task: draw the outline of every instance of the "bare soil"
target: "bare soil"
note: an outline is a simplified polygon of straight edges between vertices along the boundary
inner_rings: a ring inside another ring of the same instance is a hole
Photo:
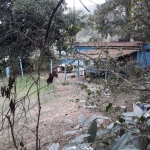
[[[76,73],[75,78],[71,78],[72,74],[73,75],[75,74],[70,73],[68,73],[65,81],[71,83],[68,85],[60,85],[62,84],[57,85],[57,88],[55,92],[50,94],[47,94],[46,97],[49,97],[49,102],[42,106],[42,110],[41,121],[40,119],[41,126],[44,126],[42,130],[42,135],[45,128],[45,135],[50,136],[53,138],[51,140],[45,141],[45,137],[44,135],[42,139],[41,137],[41,145],[47,142],[49,145],[53,143],[60,143],[60,149],[70,141],[68,140],[77,135],[63,136],[64,131],[65,132],[74,130],[74,127],[78,125],[77,119],[80,114],[85,114],[83,115],[87,118],[86,119],[94,115],[97,115],[102,113],[89,109],[85,109],[85,103],[77,103],[73,101],[76,99],[80,99],[84,100],[86,99],[86,95],[84,91],[80,91],[82,90],[77,86],[77,83],[84,83],[85,77],[81,76],[78,78]],[[59,74],[59,78],[54,80],[58,83],[64,82],[64,74]],[[70,120],[73,122],[71,123],[70,123],[66,120]],[[50,132],[48,134],[47,130],[48,131]]]
[[[94,115],[104,115],[100,112],[85,108],[85,103],[79,103],[72,101],[75,99],[80,99],[85,100],[86,98],[86,93],[79,88],[76,83],[84,83],[85,78],[84,76],[77,77],[77,74],[75,74],[75,78],[71,78],[72,74],[67,74],[67,79],[65,80],[71,84],[65,85],[60,84],[65,81],[64,80],[64,74],[60,73],[58,79],[56,78],[55,77],[54,82],[55,88],[53,92],[47,93],[41,98],[43,98],[42,103],[40,120],[39,131],[39,135],[41,147],[44,150],[46,150],[48,146],[52,144],[53,143],[60,143],[60,150],[62,149],[62,147],[68,143],[70,139],[77,136],[77,134],[73,135],[65,136],[62,134],[65,132],[74,130],[74,129],[78,124],[77,119],[80,114],[84,114],[85,117],[88,118]],[[27,129],[24,129],[24,133],[23,131],[22,134],[26,134],[26,138],[22,140],[23,143],[25,147],[29,150],[34,150],[35,148],[35,135],[32,133],[35,133],[36,123],[36,116],[33,117],[33,118],[29,124],[31,132]],[[1,140],[0,147],[1,150],[11,149],[15,149],[12,140],[11,141],[11,142],[5,142]],[[103,122],[104,126],[108,123],[107,121]],[[0,138],[0,139],[4,138],[4,135],[0,137]],[[85,84],[89,85],[89,83],[85,83]],[[69,120],[73,121],[71,122],[67,121]],[[10,141],[11,137],[10,139],[5,139]],[[123,102],[122,101],[121,99],[121,105]],[[130,104],[128,104],[129,106],[130,108]]]

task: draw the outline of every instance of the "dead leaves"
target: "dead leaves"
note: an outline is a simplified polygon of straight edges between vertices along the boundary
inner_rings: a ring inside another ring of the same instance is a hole
[[[13,87],[14,82],[15,84],[15,77],[13,76],[14,77],[9,77],[8,84],[8,86],[1,87],[1,93],[2,97],[5,97],[6,95],[6,98],[10,99],[11,90]]]
[[[50,83],[54,83],[53,82],[54,77],[58,78],[58,76],[57,72],[53,71],[53,75],[52,73],[49,73],[49,78],[47,80],[47,85],[52,84]]]
[[[47,80],[47,85],[51,84],[52,82],[53,84],[53,79],[54,77],[52,73],[51,74],[50,72],[49,77]]]
[[[3,87],[1,87],[1,93],[2,97],[7,96],[5,97],[10,99],[10,89],[5,86]]]
[[[11,113],[13,113],[14,115],[15,109],[15,104],[14,100],[11,99],[9,106],[10,106]]]
[[[9,77],[8,84],[9,89],[12,89],[13,87],[14,82],[15,84],[15,77]]]

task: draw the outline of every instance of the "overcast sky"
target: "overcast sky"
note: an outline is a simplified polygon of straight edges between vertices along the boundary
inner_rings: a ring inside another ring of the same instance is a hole
[[[98,4],[104,3],[106,1],[104,0],[81,0],[85,6],[91,5],[95,5],[95,3]],[[66,1],[68,5],[68,7],[73,7],[74,5],[74,1],[75,1],[75,7],[78,8],[83,8],[83,7],[80,1],[78,0],[67,0]]]

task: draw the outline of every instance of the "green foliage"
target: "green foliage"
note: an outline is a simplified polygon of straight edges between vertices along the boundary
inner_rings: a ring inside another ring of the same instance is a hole
[[[89,66],[91,63],[91,61],[89,60],[84,60],[84,64],[85,66]]]
[[[149,14],[150,10],[149,8],[150,4],[150,1],[148,0],[134,0],[136,1],[131,1],[131,12],[130,10],[131,16],[130,18],[131,22],[130,21],[129,26],[134,26],[134,29],[132,30],[132,34],[135,40],[140,40],[145,42],[146,41],[150,41],[150,36],[149,32],[147,32],[150,26],[150,20],[149,22],[150,12]]]
[[[18,55],[19,56],[26,61],[27,64],[29,60],[29,56],[33,55],[33,52],[37,51],[42,44],[42,39],[43,39],[46,26],[47,21],[48,23],[48,18],[49,14],[45,11],[52,11],[53,5],[54,7],[56,3],[48,1],[49,0],[40,1],[36,1],[32,0],[30,1],[24,0],[26,1],[20,0],[15,0],[9,4],[6,1],[6,5],[10,5],[11,3],[11,8],[6,8],[6,11],[10,10],[9,11],[9,15],[4,11],[3,10],[2,15],[7,15],[7,17],[6,17],[1,20],[2,24],[0,24],[1,28],[0,29],[0,42],[1,44],[0,49],[0,53],[4,54],[3,58],[4,57],[9,55],[10,63],[9,65],[13,66],[12,68],[17,65],[18,62],[15,63],[16,59],[18,59]],[[47,50],[46,48],[43,52],[43,55]],[[51,52],[49,50],[49,55],[53,56],[52,55]],[[3,4],[0,5],[3,6]]]
[[[132,149],[136,150],[145,148],[149,149],[149,131],[148,131],[150,124],[150,119],[144,117],[146,116],[145,115],[150,112],[149,109],[147,112],[143,112],[139,107],[134,104],[133,107],[133,112],[127,112],[122,114],[119,118],[115,120],[115,122],[110,121],[112,122],[106,127],[108,128],[99,131],[96,120],[101,118],[108,119],[107,117],[98,116],[92,117],[86,121],[84,117],[82,117],[84,124],[85,127],[87,121],[88,122],[92,122],[87,132],[87,133],[91,135],[89,136],[85,134],[84,133],[71,141],[74,141],[74,143],[76,138],[76,144],[77,148],[84,144],[85,148],[102,149],[121,150]],[[87,137],[88,142],[93,144],[91,145],[86,145],[83,140],[83,137]],[[72,142],[72,144],[66,146],[70,148],[74,146]],[[142,117],[138,118],[140,113]],[[146,118],[144,120],[142,119],[140,118]],[[82,136],[82,141],[81,139]],[[78,143],[77,141],[78,138]]]
[[[14,66],[18,65],[12,61],[20,56],[23,59],[28,63],[29,57],[35,54],[40,52],[40,55],[49,57],[54,58],[54,54],[52,51],[54,44],[57,48],[57,50],[66,49],[68,48],[68,44],[65,43],[69,40],[74,42],[75,36],[77,32],[79,32],[84,25],[84,20],[85,16],[83,12],[79,10],[75,12],[69,9],[68,13],[63,13],[67,8],[65,3],[63,3],[57,12],[53,19],[53,23],[49,31],[49,36],[45,48],[41,49],[43,45],[46,30],[49,19],[49,17],[52,12],[58,1],[54,0],[30,0],[32,1],[26,0],[16,0],[14,1],[1,1],[0,6],[0,45],[0,53],[3,53],[4,56],[9,55],[10,61],[10,65],[14,64]],[[44,66],[40,66],[45,68],[47,66],[46,63]],[[6,6],[9,5],[9,7]]]
[[[109,103],[107,107],[106,105],[106,112],[107,112],[111,109],[112,105],[112,103]]]
[[[135,70],[135,71],[137,74],[143,71],[142,68],[140,68],[136,67]]]
[[[9,58],[16,58],[19,56],[25,59],[34,54],[32,53],[41,50],[44,41],[45,33],[47,26],[50,14],[51,14],[58,1],[50,0],[30,0],[32,1],[24,0],[15,0],[14,2],[10,1],[10,4],[8,1],[4,2],[5,1],[1,2],[0,7],[4,8],[5,10],[6,11],[1,11],[0,21],[2,22],[0,25],[0,41],[1,45],[0,48],[0,52],[5,52],[2,54],[12,56]],[[57,12],[53,20],[54,22],[51,27],[49,35],[49,43],[46,43],[46,45],[45,49],[43,49],[41,54],[44,56],[54,57],[51,48],[53,44],[59,45],[61,45],[57,43],[61,43],[65,47],[67,47],[63,44],[66,40],[64,36],[65,35],[61,35],[60,30],[62,28],[67,24],[64,20],[64,16],[63,12],[65,11],[66,7],[65,2]],[[6,7],[8,3],[10,7]]]
[[[150,41],[150,35],[148,31],[149,27],[150,27],[150,23],[149,19],[150,15],[150,11],[149,7],[150,5],[150,1],[148,0],[135,0],[131,1],[131,0],[126,1],[120,0],[121,1],[115,0],[109,0],[104,3],[105,4],[99,5],[97,5],[97,7],[94,13],[93,18],[94,16],[94,21],[96,24],[95,29],[99,31],[102,35],[102,36],[107,37],[109,33],[110,36],[117,35],[127,40],[130,36],[135,40],[146,41]]]
[[[83,12],[82,10],[74,10],[76,11],[72,10],[74,9],[68,8],[68,10],[66,14],[64,14],[64,20],[65,24],[63,28],[63,33],[64,37],[72,43],[76,41],[75,36],[85,25],[85,20],[86,16]]]
[[[93,18],[94,16],[94,21],[96,24],[95,29],[99,31],[99,33],[101,33],[103,37],[107,37],[109,35],[111,36],[116,35],[121,36],[125,33],[124,32],[121,28],[124,28],[126,20],[125,13],[121,13],[124,11],[124,7],[126,6],[126,2],[124,1],[118,2],[120,1],[114,0],[108,0],[110,1],[106,1],[105,3],[101,5],[97,5],[97,7],[94,13]]]
[[[66,66],[66,70],[67,72],[71,72],[73,70],[73,66],[71,64],[70,66]]]
[[[140,119],[140,121],[144,122],[145,120],[146,122],[146,119],[143,115]]]
[[[124,119],[120,117],[119,117],[118,121],[121,123],[124,123],[125,121],[125,119]]]
[[[88,143],[93,143],[95,141],[97,130],[97,124],[96,120],[93,120],[93,121],[90,126],[88,130],[88,134],[91,134],[89,135],[91,136],[87,137]]]

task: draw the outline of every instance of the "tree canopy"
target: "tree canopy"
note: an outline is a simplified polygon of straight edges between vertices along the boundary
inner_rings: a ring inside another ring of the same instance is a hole
[[[1,42],[0,52],[5,53],[5,55],[10,55],[16,58],[16,57],[20,56],[25,58],[32,54],[36,50],[40,49],[44,41],[44,38],[49,18],[58,1],[54,0],[17,0],[13,1],[9,0],[3,0],[0,4],[1,10],[0,15],[1,13],[0,20],[1,21],[0,28],[0,44]],[[67,9],[65,1],[58,10],[54,18],[49,31],[49,36],[46,44],[46,48],[41,52],[45,55],[52,56],[51,46],[54,45],[59,49],[67,48],[66,42],[69,40],[73,40],[76,34],[84,25],[84,20],[85,16],[82,11],[73,11],[70,7],[67,13],[64,13]]]
[[[129,40],[131,35],[131,38],[135,40],[140,40],[144,41],[146,40],[150,40],[149,35],[148,29],[150,24],[149,25],[150,9],[150,2],[147,0],[136,0],[132,1],[128,0],[124,1],[125,0],[107,0],[104,4],[101,5],[97,5],[97,7],[94,13],[93,18],[94,16],[94,21],[96,25],[97,29],[102,35],[107,37],[109,35],[108,34],[112,36],[116,34],[120,37],[121,37],[127,40],[128,39]]]

